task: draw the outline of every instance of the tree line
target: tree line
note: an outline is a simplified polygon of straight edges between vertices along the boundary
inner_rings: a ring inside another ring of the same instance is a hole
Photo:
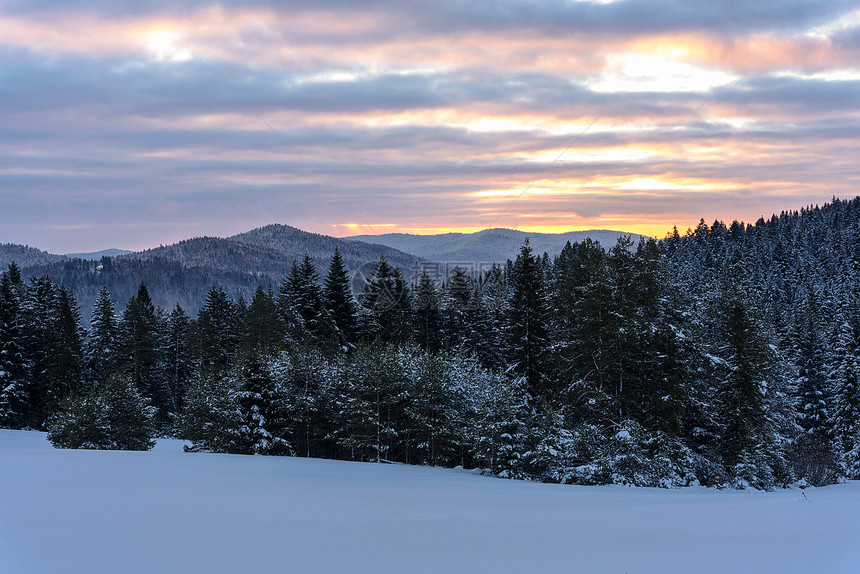
[[[94,448],[147,448],[156,433],[187,438],[192,450],[324,457],[477,467],[505,476],[579,484],[706,485],[769,488],[802,480],[818,485],[859,474],[860,398],[857,387],[857,301],[854,283],[846,273],[837,290],[824,264],[855,264],[855,252],[830,257],[823,252],[844,247],[798,233],[797,228],[850,227],[860,211],[855,200],[751,224],[704,225],[658,242],[623,239],[607,250],[589,240],[567,245],[556,257],[535,254],[526,242],[515,261],[474,274],[457,267],[440,285],[425,273],[412,283],[382,258],[356,298],[337,250],[323,279],[309,258],[295,264],[276,292],[259,286],[250,302],[232,299],[216,285],[194,319],[177,306],[169,312],[153,306],[143,283],[120,314],[103,288],[85,332],[73,295],[44,276],[24,282],[13,264],[0,281],[0,419],[4,426],[48,429],[55,444]],[[788,273],[785,265],[814,267],[816,272]]]

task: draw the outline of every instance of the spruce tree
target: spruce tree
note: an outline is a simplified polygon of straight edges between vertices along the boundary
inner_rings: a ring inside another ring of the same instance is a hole
[[[28,384],[27,394],[29,401],[27,427],[39,429],[43,428],[44,422],[63,398],[54,363],[55,334],[54,329],[56,287],[49,277],[31,278],[27,290],[27,298],[24,304],[25,322],[24,351],[28,365]]]
[[[24,286],[16,265],[12,263],[7,270],[0,275],[0,427],[11,428],[22,428],[27,422],[28,401],[26,377],[27,373],[25,362],[23,301],[21,294]]]
[[[56,448],[127,450],[149,450],[154,446],[156,429],[154,418],[156,409],[148,405],[146,400],[140,395],[131,379],[120,375],[112,375],[87,396],[70,396],[66,398],[61,409],[48,421],[48,439]]]
[[[118,360],[120,371],[132,380],[139,392],[157,408],[160,421],[165,421],[170,408],[170,397],[159,371],[159,318],[146,286],[141,283],[135,296],[130,298],[123,312],[119,327]]]
[[[319,284],[319,277],[309,256],[306,254],[301,264],[293,264],[290,274],[286,282],[284,295],[289,299],[290,303],[299,315],[305,330],[309,336],[314,337],[318,336],[318,323],[322,308],[322,291]]]
[[[337,330],[339,340],[342,347],[353,345],[357,340],[357,305],[351,290],[349,277],[338,248],[336,247],[325,282],[323,290],[323,306],[327,311]]]
[[[243,321],[242,342],[244,349],[266,356],[274,354],[280,347],[284,338],[284,328],[279,319],[277,305],[274,295],[271,290],[265,291],[262,286],[258,285]]]
[[[208,371],[198,373],[190,382],[184,400],[184,409],[179,419],[181,436],[192,443],[191,447],[185,447],[187,451],[200,452],[212,452],[236,454],[248,454],[248,445],[243,433],[243,417],[238,405],[238,382],[234,377]]]
[[[239,366],[239,384],[237,394],[237,404],[241,419],[238,436],[239,443],[243,445],[243,451],[250,454],[281,455],[293,454],[293,449],[288,439],[289,423],[286,418],[286,407],[284,394],[270,373],[266,364],[260,357],[252,356],[243,364]]]
[[[777,437],[772,422],[771,404],[780,391],[779,376],[775,369],[780,363],[763,335],[755,306],[735,275],[726,275],[723,299],[722,343],[719,350],[724,362],[723,378],[718,384],[716,400],[719,419],[722,424],[719,442],[720,453],[723,463],[738,480],[760,488],[768,488],[784,477],[785,472],[780,463]]]
[[[805,432],[826,437],[829,429],[828,412],[828,384],[822,343],[819,335],[816,314],[818,310],[818,302],[814,292],[809,288],[797,331],[799,340],[797,349],[799,372],[797,387],[797,407],[799,424]]]
[[[407,463],[436,465],[449,463],[456,458],[460,446],[464,444],[463,429],[464,424],[460,404],[461,398],[454,385],[449,366],[440,355],[424,353],[417,354],[401,351],[399,356],[400,362],[408,380],[407,389],[409,400],[406,409],[406,434],[410,440],[410,446],[417,452],[410,457],[407,449]]]
[[[84,333],[77,304],[70,291],[53,283],[48,277],[32,278],[25,309],[27,326],[25,338],[31,368],[29,376],[29,396],[30,402],[28,427],[42,428],[47,417],[55,411],[67,396],[84,392],[83,379],[84,373],[83,350]]]
[[[505,366],[506,327],[508,314],[508,297],[507,281],[503,270],[498,264],[493,264],[490,269],[485,272],[480,285],[481,304],[476,328],[478,332],[478,339],[477,356],[484,368],[500,370]]]
[[[196,324],[197,330],[197,354],[200,368],[204,370],[219,371],[226,369],[232,364],[233,355],[240,343],[240,319],[236,306],[230,299],[226,292],[219,287],[213,286],[208,293],[204,305],[199,311]]]
[[[474,290],[472,280],[464,269],[458,266],[454,268],[444,285],[442,301],[443,325],[443,332],[447,345],[453,349],[468,349],[476,347],[472,331],[473,326],[470,320],[474,314],[473,309],[478,303],[473,300]]]
[[[95,301],[90,323],[90,329],[86,347],[86,361],[87,377],[90,385],[94,385],[104,381],[116,370],[118,335],[118,327],[115,310],[109,292],[106,287],[102,286]]]
[[[843,456],[857,449],[860,444],[860,379],[860,369],[855,355],[856,343],[854,337],[853,330],[847,321],[843,320],[839,327],[834,356],[839,362],[833,375],[834,383],[833,436],[836,447]]]
[[[371,343],[359,345],[349,356],[334,391],[335,431],[338,444],[349,453],[349,459],[368,461],[394,460],[396,443],[401,429],[398,425],[404,421],[402,410],[406,383],[404,374],[399,367],[394,350],[391,346],[377,340]]]
[[[307,341],[311,339],[311,334],[307,327],[303,316],[299,311],[293,296],[290,280],[288,278],[281,282],[276,302],[277,304],[278,319],[284,331],[284,341],[301,342]],[[297,273],[297,267],[294,263],[293,268],[295,273]]]
[[[517,258],[512,269],[512,291],[510,300],[508,324],[508,358],[513,372],[525,378],[529,392],[533,398],[549,399],[551,394],[550,381],[547,376],[547,358],[545,353],[548,345],[547,315],[545,281],[537,257],[536,259],[527,239]]]
[[[149,405],[148,400],[139,393],[134,383],[128,376],[114,375],[98,388],[98,396],[105,404],[105,417],[108,424],[111,449],[124,450],[150,450],[155,444],[156,426],[155,422],[156,408]]]
[[[307,344],[293,346],[270,363],[270,370],[277,386],[281,389],[286,412],[285,417],[289,420],[291,443],[298,456],[333,456],[336,450],[331,448],[336,432],[337,418],[331,408],[334,401],[329,392],[337,378],[337,356],[333,356],[325,350]]]
[[[394,272],[395,306],[391,317],[391,321],[387,328],[389,340],[400,345],[405,345],[411,341],[412,335],[412,327],[411,323],[412,309],[412,294],[406,281],[399,268],[395,268]]]
[[[513,477],[519,476],[523,466],[527,428],[526,422],[530,417],[528,402],[529,393],[522,378],[512,381],[508,381],[496,376],[474,377],[484,384],[474,388],[475,413],[470,430],[475,460],[478,465],[502,476]]]
[[[159,371],[163,377],[169,394],[171,412],[178,413],[182,410],[185,391],[194,374],[194,365],[191,346],[192,328],[190,319],[178,303],[166,318],[162,326],[161,345],[159,349],[160,358],[162,365]]]
[[[422,273],[415,291],[414,304],[414,340],[424,351],[437,352],[441,346],[442,317],[439,307],[439,293],[430,277],[426,273]]]
[[[84,348],[85,332],[82,325],[80,310],[72,292],[64,287],[60,287],[57,293],[54,320],[52,328],[54,337],[53,354],[53,367],[56,381],[61,385],[55,389],[56,397],[60,399],[71,393],[78,394],[84,392]]]
[[[410,323],[411,307],[410,294],[407,288],[405,280],[399,270],[391,267],[385,259],[381,258],[374,271],[370,281],[366,284],[360,300],[362,306],[370,312],[374,322],[370,327],[372,336],[384,342],[404,343],[410,339],[411,333]]]

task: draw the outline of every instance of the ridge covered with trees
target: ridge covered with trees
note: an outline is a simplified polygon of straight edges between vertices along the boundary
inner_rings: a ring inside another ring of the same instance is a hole
[[[50,276],[54,282],[74,292],[82,311],[85,327],[88,322],[100,289],[107,286],[116,305],[123,306],[135,294],[141,282],[146,282],[150,297],[156,305],[169,309],[178,304],[194,316],[204,304],[207,291],[213,285],[218,285],[235,300],[252,297],[257,285],[275,288],[289,273],[292,262],[308,254],[318,269],[326,266],[335,248],[339,249],[345,266],[352,272],[383,256],[391,263],[404,269],[413,269],[419,258],[388,247],[310,233],[289,226],[272,224],[227,238],[199,237],[144,251],[93,260],[54,255],[28,247],[8,244],[0,245],[0,263],[4,269],[11,262],[15,262],[24,278]]]
[[[535,254],[527,241],[514,262],[477,271],[458,266],[440,278],[425,273],[413,282],[382,257],[356,299],[341,252],[335,247],[323,277],[310,256],[294,263],[277,289],[259,283],[249,301],[212,286],[194,319],[178,305],[168,311],[154,305],[145,283],[119,312],[108,289],[99,290],[87,331],[72,292],[45,276],[24,281],[13,263],[0,280],[0,426],[48,429],[55,445],[91,448],[148,448],[155,433],[184,437],[199,451],[323,457],[482,468],[502,476],[578,484],[618,483],[655,486],[710,485],[769,489],[801,481],[819,485],[860,476],[860,397],[857,360],[860,331],[860,202],[859,198],[785,213],[752,224],[715,222],[659,241],[621,239],[607,250],[590,240],[566,245],[559,254]]]

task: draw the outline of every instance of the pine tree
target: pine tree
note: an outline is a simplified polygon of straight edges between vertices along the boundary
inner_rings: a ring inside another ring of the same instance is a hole
[[[118,337],[118,328],[115,310],[109,292],[106,287],[102,286],[95,301],[90,323],[91,325],[86,347],[86,366],[89,385],[94,385],[104,381],[116,370],[116,360]]]
[[[119,327],[118,360],[120,371],[131,379],[140,393],[158,409],[159,420],[164,422],[170,409],[170,396],[158,367],[159,331],[159,318],[146,286],[142,282],[135,296],[130,298],[122,315]]]
[[[322,291],[319,284],[319,277],[309,256],[306,254],[301,264],[294,263],[282,294],[288,298],[290,303],[301,318],[302,324],[310,337],[317,337],[319,328],[318,323],[322,308]]]
[[[183,409],[183,400],[187,387],[193,376],[194,368],[191,345],[192,328],[190,319],[178,303],[173,310],[166,318],[162,326],[161,345],[159,349],[160,358],[162,365],[159,371],[163,377],[169,394],[171,412],[178,413]]]
[[[829,424],[827,413],[827,376],[822,345],[815,316],[818,309],[818,303],[814,292],[810,289],[807,294],[807,301],[803,309],[800,324],[797,329],[799,341],[798,346],[799,377],[797,387],[797,408],[800,427],[806,432],[827,437]]]
[[[833,436],[836,447],[842,455],[852,452],[860,446],[860,379],[860,371],[854,351],[856,347],[853,330],[848,322],[843,320],[839,327],[834,356],[838,362],[833,378],[835,383],[834,391]]]
[[[310,345],[295,345],[270,363],[270,370],[277,386],[282,390],[286,411],[285,416],[290,421],[291,443],[299,456],[332,456],[336,454],[332,435],[336,433],[336,414],[330,410],[334,401],[328,393],[337,377],[335,369],[329,361],[330,353]]]
[[[412,446],[417,452],[417,456],[409,456],[408,451],[406,463],[437,465],[441,463],[448,463],[456,458],[460,446],[464,443],[462,414],[459,403],[462,400],[454,386],[449,366],[441,356],[424,353],[416,354],[401,351],[399,358],[403,369],[407,372],[409,401],[406,410],[406,433]]]
[[[363,307],[371,313],[374,323],[371,327],[371,335],[385,342],[404,343],[410,339],[411,333],[410,323],[411,309],[410,293],[408,291],[405,280],[398,269],[393,269],[384,258],[381,258],[370,280],[366,285],[360,301]]]
[[[508,336],[508,356],[513,372],[525,377],[531,397],[547,399],[552,391],[547,375],[547,358],[545,353],[548,342],[547,315],[545,285],[543,274],[530,246],[527,239],[514,264],[512,272],[512,290],[509,309]]]
[[[243,418],[238,405],[237,387],[238,380],[220,373],[205,371],[199,373],[190,383],[184,399],[184,407],[180,420],[181,437],[193,444],[185,450],[196,452],[212,452],[236,454],[247,454],[247,443],[242,432]]]
[[[439,293],[431,279],[426,273],[422,273],[415,291],[414,306],[414,340],[424,351],[437,352],[441,346],[442,316],[439,307]]]
[[[760,488],[769,488],[785,474],[779,463],[778,442],[771,420],[770,405],[779,391],[778,374],[773,370],[780,362],[762,334],[755,307],[741,285],[737,283],[737,277],[733,275],[724,277],[727,282],[736,281],[724,287],[723,303],[724,315],[720,352],[725,362],[724,378],[718,385],[716,400],[720,420],[723,424],[719,444],[722,461],[739,480]]]
[[[233,355],[240,343],[240,321],[237,309],[225,291],[214,285],[207,294],[204,306],[200,309],[196,323],[197,329],[197,354],[200,368],[204,370],[220,371],[229,367],[232,363]]]
[[[263,290],[262,286],[258,285],[243,321],[243,331],[242,335],[243,347],[247,350],[264,355],[272,355],[279,349],[284,339],[284,328],[279,319],[277,305],[274,295],[271,290],[267,291]]]
[[[27,395],[29,400],[27,426],[36,429],[43,428],[45,421],[62,399],[60,385],[56,379],[53,359],[54,339],[54,323],[56,288],[50,278],[46,277],[32,278],[26,291],[27,298],[24,304],[25,321],[24,351],[28,366],[28,384]]]
[[[26,424],[28,404],[24,347],[23,301],[21,294],[24,288],[17,266],[13,262],[7,271],[0,274],[0,427],[11,428],[21,428]]]
[[[453,349],[470,349],[475,347],[471,321],[473,308],[478,304],[473,299],[474,291],[473,282],[465,270],[458,266],[453,269],[445,284],[442,300],[443,324],[443,333],[449,347]]]
[[[360,345],[350,355],[335,389],[334,403],[336,422],[335,433],[338,444],[349,452],[349,459],[369,461],[395,460],[395,443],[398,436],[399,425],[404,419],[402,411],[406,381],[397,362],[395,353],[389,345],[376,341]]]
[[[252,454],[277,455],[293,454],[293,450],[288,438],[289,424],[286,418],[286,406],[282,390],[277,385],[266,365],[260,358],[251,356],[247,362],[239,367],[239,385],[237,393],[237,404],[241,419],[241,425],[239,429],[239,442],[244,446],[243,451]]]
[[[48,438],[56,448],[73,448],[123,450],[150,450],[155,444],[156,427],[154,421],[155,411],[137,391],[131,378],[118,375],[112,375],[87,396],[68,396],[62,407],[48,422]]]
[[[54,337],[53,364],[56,380],[61,384],[55,390],[58,400],[71,393],[79,394],[84,391],[84,346],[85,332],[82,326],[82,321],[79,308],[72,292],[64,287],[60,287],[57,293],[56,306],[52,328]]]
[[[323,306],[327,311],[337,330],[339,340],[342,347],[353,345],[357,340],[357,307],[355,299],[351,291],[349,277],[339,251],[336,247],[326,279],[323,291]]]

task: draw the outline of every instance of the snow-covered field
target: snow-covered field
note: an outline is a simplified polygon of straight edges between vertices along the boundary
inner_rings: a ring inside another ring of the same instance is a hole
[[[860,572],[860,482],[804,491],[789,490],[770,493],[723,491],[696,488],[673,490],[546,485],[490,478],[467,471],[279,457],[260,457],[183,453],[179,441],[161,441],[152,452],[69,451],[52,449],[43,433],[0,430],[0,572],[14,574],[41,573],[137,573],[398,572],[604,572],[619,573]]]

